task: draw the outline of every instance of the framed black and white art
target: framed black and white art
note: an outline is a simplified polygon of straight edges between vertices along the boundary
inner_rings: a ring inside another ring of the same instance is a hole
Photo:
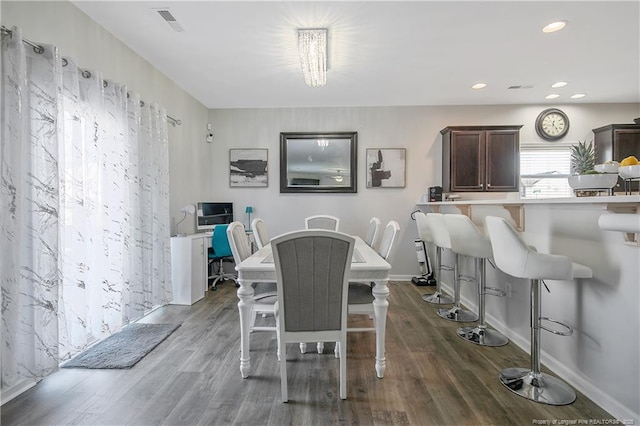
[[[230,187],[268,187],[268,172],[267,168],[268,158],[268,149],[230,149]]]
[[[405,188],[406,148],[376,148],[376,149],[366,149],[367,183],[367,188]]]

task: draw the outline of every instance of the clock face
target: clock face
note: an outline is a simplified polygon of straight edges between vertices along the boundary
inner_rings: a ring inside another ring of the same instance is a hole
[[[557,140],[565,136],[569,128],[569,123],[568,118],[565,113],[557,109],[547,109],[540,114],[536,120],[536,131],[544,140]]]

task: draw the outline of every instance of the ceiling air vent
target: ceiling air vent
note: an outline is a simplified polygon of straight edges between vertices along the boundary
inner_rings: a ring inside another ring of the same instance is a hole
[[[181,32],[184,30],[183,29],[176,19],[172,14],[169,9],[154,9],[163,19],[165,21],[177,32]]]
[[[534,87],[531,85],[513,85],[508,87],[508,89],[514,90],[517,89],[530,89]]]

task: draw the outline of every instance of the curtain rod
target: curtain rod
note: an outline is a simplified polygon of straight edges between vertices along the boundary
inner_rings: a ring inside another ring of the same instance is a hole
[[[33,47],[35,53],[40,54],[44,53],[44,48],[41,46],[25,38],[22,38],[22,42],[32,47]],[[173,126],[180,125],[182,124],[182,120],[172,117],[167,114],[166,117],[169,123]],[[5,34],[12,35],[12,31],[3,25],[0,28],[0,32]],[[141,106],[144,106],[144,102],[141,100]]]
[[[33,47],[35,53],[41,54],[44,52],[44,48],[41,46],[23,37],[22,42],[32,47]],[[0,31],[10,35],[12,35],[12,31],[8,29],[4,26],[1,26]]]

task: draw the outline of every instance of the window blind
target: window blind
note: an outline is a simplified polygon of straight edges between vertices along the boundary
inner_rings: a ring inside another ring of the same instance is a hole
[[[526,198],[551,198],[570,197],[572,192],[567,179],[570,174],[570,144],[558,144],[552,146],[546,145],[542,146],[536,145],[521,145],[520,152],[521,197]]]

